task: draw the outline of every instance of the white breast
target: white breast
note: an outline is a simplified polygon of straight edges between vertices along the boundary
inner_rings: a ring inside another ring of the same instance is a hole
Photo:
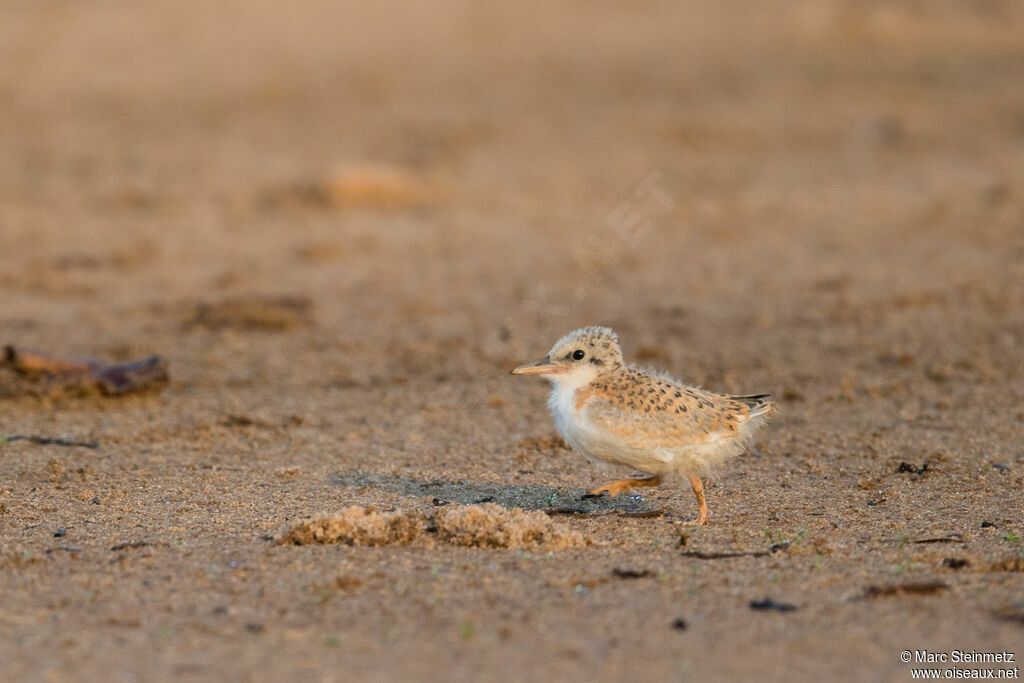
[[[552,413],[556,427],[561,435],[571,447],[582,452],[587,452],[580,442],[580,421],[575,409],[575,392],[580,387],[577,383],[561,382],[553,382],[553,387],[548,400],[548,406]]]
[[[556,427],[567,443],[575,450],[591,458],[607,462],[622,464],[631,464],[632,450],[619,437],[591,424],[576,408],[577,390],[589,383],[589,381],[571,382],[571,377],[555,383],[548,400],[548,404],[554,418]]]

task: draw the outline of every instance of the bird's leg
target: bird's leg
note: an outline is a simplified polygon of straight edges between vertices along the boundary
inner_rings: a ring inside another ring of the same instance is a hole
[[[701,478],[693,476],[688,477],[698,502],[699,506],[699,513],[697,519],[690,523],[700,526],[705,526],[709,520],[709,512],[705,500],[703,485]]]
[[[599,496],[603,493],[608,492],[610,497],[614,497],[635,487],[647,487],[658,486],[663,482],[662,477],[658,476],[650,476],[652,477],[634,478],[629,478],[615,481],[598,487],[588,491],[587,496]]]

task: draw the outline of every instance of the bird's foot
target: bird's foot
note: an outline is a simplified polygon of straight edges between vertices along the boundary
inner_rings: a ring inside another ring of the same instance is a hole
[[[697,518],[683,523],[684,526],[704,526],[708,524],[709,520],[709,512],[706,506],[702,505]]]
[[[658,476],[642,478],[630,478],[614,481],[590,490],[582,497],[587,498],[599,497],[604,493],[608,493],[610,497],[614,497],[635,487],[659,486],[662,482],[662,478]]]

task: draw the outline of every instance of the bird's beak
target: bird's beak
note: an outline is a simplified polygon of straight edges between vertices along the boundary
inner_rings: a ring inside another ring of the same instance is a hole
[[[521,365],[511,370],[509,374],[516,375],[547,375],[558,374],[564,371],[562,367],[550,362],[550,357],[546,357],[537,361]]]

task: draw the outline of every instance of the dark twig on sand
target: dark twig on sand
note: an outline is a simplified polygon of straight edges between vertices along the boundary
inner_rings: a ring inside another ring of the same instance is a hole
[[[708,553],[700,551],[685,551],[680,554],[685,557],[691,557],[708,560],[713,559],[722,559],[744,557],[761,557],[770,555],[769,551],[730,552],[712,552]]]
[[[784,551],[788,549],[789,544],[785,542],[772,544],[768,550],[759,551],[719,552],[685,551],[681,552],[681,556],[707,560],[714,559],[723,559],[745,557],[764,557],[775,553]]]
[[[620,510],[616,512],[617,516],[629,518],[657,518],[662,516],[665,514],[664,510],[658,509],[653,510],[631,511]]]
[[[566,515],[583,516],[596,514],[594,512],[583,508],[575,507],[548,507],[546,508],[542,508],[542,511],[551,516],[558,515]]]
[[[938,581],[926,581],[887,585],[876,585],[868,586],[865,592],[866,597],[875,598],[905,595],[929,595],[941,593],[949,588],[948,584]]]
[[[94,449],[99,447],[99,443],[92,441],[87,442],[73,441],[57,438],[47,437],[32,435],[11,435],[13,436],[0,437],[0,444],[18,441],[27,441],[41,445],[52,445],[68,447],[81,447]]]
[[[948,536],[919,539],[910,541],[910,543],[917,544],[951,543],[962,542],[963,538],[961,534],[957,533],[954,533]]]
[[[122,543],[115,545],[110,548],[111,551],[118,551],[127,549],[131,549],[149,546],[151,543],[147,541],[134,541]]]
[[[786,612],[794,611],[798,608],[796,606],[788,603],[777,602],[769,598],[763,598],[765,599],[751,601],[749,604],[750,609],[765,611],[771,610],[775,611]]]
[[[613,568],[611,572],[615,578],[624,579],[634,579],[645,578],[655,575],[652,571],[646,569],[642,570],[638,570],[617,568]]]
[[[595,509],[589,509],[581,507],[547,507],[540,510],[551,516],[557,515],[586,516],[594,517],[612,515],[629,518],[655,518],[663,516],[665,514],[663,510],[644,510],[638,511]]]

